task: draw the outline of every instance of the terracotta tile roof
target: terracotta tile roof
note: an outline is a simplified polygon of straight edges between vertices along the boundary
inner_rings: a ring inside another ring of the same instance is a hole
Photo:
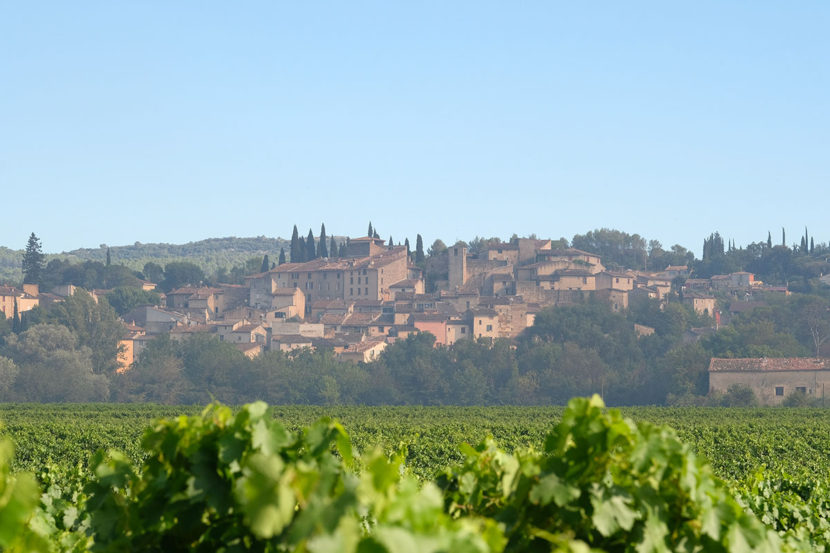
[[[350,352],[355,352],[359,353],[364,352],[379,346],[386,342],[383,340],[368,340],[363,342],[353,343],[348,346],[345,351]]]
[[[562,276],[592,277],[595,277],[595,274],[585,270],[579,269],[566,269],[562,270],[556,271],[555,275]]]
[[[830,359],[817,358],[736,358],[732,359],[718,358],[711,358],[709,372],[747,372],[770,371],[805,371],[830,370]]]
[[[368,326],[381,316],[377,313],[353,313],[341,324],[347,326]]]
[[[259,324],[248,324],[240,326],[232,331],[234,333],[248,333],[252,332],[262,326]]]
[[[277,296],[292,296],[296,294],[296,292],[300,289],[296,288],[278,288],[271,294]]]
[[[311,344],[313,339],[311,338],[300,335],[295,335],[276,335],[272,337],[272,342],[277,342],[283,344]]]
[[[420,281],[416,279],[407,279],[398,282],[394,284],[390,285],[390,289],[393,288],[412,288],[416,286]]]
[[[449,319],[447,316],[441,313],[415,313],[411,315],[411,320],[414,322],[445,322]]]
[[[345,321],[349,314],[341,313],[324,313],[320,318],[319,322],[325,325],[341,325]]]

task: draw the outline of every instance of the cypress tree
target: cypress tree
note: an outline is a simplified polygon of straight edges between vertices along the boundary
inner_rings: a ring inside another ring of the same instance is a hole
[[[342,258],[346,256],[347,250],[346,246],[346,242],[341,242],[339,246],[338,255],[338,257]]]
[[[772,245],[771,232],[768,231],[767,247],[770,249],[772,248]]]
[[[21,330],[21,322],[18,305],[17,299],[15,296],[13,307],[12,332],[19,333]]]
[[[110,266],[111,264],[111,252],[109,247],[108,246],[106,253],[106,266]]]
[[[374,233],[373,227],[371,222],[370,220],[368,227],[367,236],[369,237],[373,237]]]
[[[305,240],[302,236],[301,238],[300,236],[298,244],[298,259],[295,261],[292,255],[292,262],[302,262],[306,261],[305,257],[307,252]]]
[[[423,263],[425,259],[423,244],[423,239],[419,233],[416,238],[415,263],[419,265]]]
[[[306,261],[311,261],[317,257],[316,253],[315,242],[312,230],[310,228],[307,236],[305,245],[306,247]]]
[[[298,262],[302,262],[302,257],[305,253],[300,248],[299,238],[297,226],[295,224],[294,226],[291,239],[290,248],[290,259],[292,263]]]
[[[263,273],[268,271],[270,267],[270,262],[268,254],[265,254],[262,262],[260,272]]]
[[[329,249],[329,253],[330,257],[338,257],[338,248],[334,236],[332,236],[330,240]]]
[[[278,260],[278,264],[281,265],[285,263],[286,261],[286,257],[285,253],[284,248],[281,247],[279,256]]]
[[[410,243],[407,237],[404,244],[406,248],[407,255],[408,257],[412,254],[411,253]]]
[[[378,239],[380,238],[379,234],[376,229],[372,237],[376,239]]]
[[[322,224],[319,238],[318,256],[322,258],[329,258],[329,252],[327,244],[327,239],[325,230],[325,226],[326,225]]]
[[[811,237],[810,240],[810,254],[813,254],[814,252],[814,244],[813,237]]]
[[[782,227],[782,246],[786,247],[786,236],[784,227]]]
[[[394,242],[392,236],[390,235],[388,243],[388,247],[390,248],[394,247]]]

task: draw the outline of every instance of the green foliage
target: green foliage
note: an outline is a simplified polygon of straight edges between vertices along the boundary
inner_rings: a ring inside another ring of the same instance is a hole
[[[637,234],[630,235],[624,232],[612,229],[603,228],[588,232],[584,235],[575,235],[571,241],[571,247],[600,255],[604,265],[611,267],[643,268],[647,258],[646,240]]]
[[[45,257],[42,251],[42,247],[39,239],[33,232],[29,237],[22,259],[23,282],[26,283],[40,284],[43,276],[44,263]]]
[[[263,402],[247,405],[235,412],[214,403],[199,414],[158,420],[142,434],[142,453],[99,452],[92,458],[88,470],[66,458],[37,471],[44,491],[38,504],[38,486],[26,473],[12,476],[9,440],[0,440],[0,547],[12,551],[371,551],[556,552],[677,551],[826,551],[830,532],[827,477],[817,478],[808,466],[796,478],[778,469],[754,468],[731,488],[713,475],[713,469],[668,427],[628,420],[596,398],[572,400],[551,432],[549,422],[539,422],[535,448],[514,440],[512,453],[498,448],[490,437],[475,447],[447,445],[460,437],[467,442],[474,436],[448,419],[426,448],[435,452],[446,446],[456,457],[432,458],[425,480],[419,481],[407,471],[424,435],[386,441],[385,451],[376,448],[379,436],[359,429],[368,412],[353,413],[358,430],[348,434],[342,425],[325,418],[298,432],[274,419],[292,415],[289,407],[269,413]],[[89,411],[89,417],[114,420],[142,412],[124,407]],[[479,428],[496,419],[492,411],[467,410],[457,424],[476,416]],[[421,432],[429,430],[419,409],[399,412],[415,416],[402,426]],[[512,438],[533,427],[527,414],[516,410]],[[55,406],[48,428],[62,431],[73,427]],[[376,430],[402,422],[406,417],[377,413]],[[723,447],[738,449],[753,433],[737,431]],[[640,410],[647,417],[665,420],[681,412],[665,410]],[[698,431],[697,411],[685,410],[689,430]],[[720,419],[726,410],[699,412],[700,420]],[[370,453],[358,455],[355,443],[365,442]],[[320,416],[314,409],[302,412],[302,420]],[[743,411],[728,411],[741,420]],[[759,420],[749,411],[747,421]],[[5,410],[4,417],[21,412]]]
[[[92,355],[89,348],[78,345],[76,336],[65,326],[53,324],[38,324],[18,335],[10,336],[5,347],[6,352],[18,367],[13,387],[14,398],[26,401],[49,401],[53,402],[80,401],[102,401],[108,399],[108,381],[104,375],[94,373]]]
[[[106,300],[119,316],[123,315],[136,307],[143,305],[160,305],[161,301],[161,296],[156,292],[133,287],[117,287],[106,295]]]
[[[616,411],[604,412],[601,400],[596,395],[591,399],[573,399],[559,424],[546,438],[543,452],[520,451],[510,455],[498,450],[492,441],[486,441],[476,448],[466,448],[466,461],[461,467],[449,469],[438,481],[445,492],[449,513],[461,517],[475,515],[491,517],[503,525],[508,541],[505,551],[538,551],[548,549],[565,535],[602,551],[724,551],[778,550],[781,543],[777,535],[745,512],[705,464],[667,428],[643,424],[636,425]]]
[[[420,487],[414,479],[400,475],[401,458],[375,454],[364,458],[360,477],[350,470],[354,460],[350,438],[338,423],[322,420],[301,434],[293,434],[267,416],[264,402],[244,406],[234,417],[229,408],[213,405],[199,416],[161,421],[145,433],[142,443],[150,455],[138,469],[119,453],[99,454],[93,462],[95,476],[86,487],[91,532],[94,537],[93,551],[141,550],[146,551],[329,551],[396,551],[405,542],[416,551],[497,551],[502,541],[497,525],[485,520],[455,521],[443,513],[441,496],[433,486]]]
[[[6,439],[0,439],[0,550],[13,552],[48,551],[48,542],[30,527],[29,522],[38,503],[39,493],[38,486],[31,474],[22,473],[13,475],[10,470],[10,462],[13,456],[13,447],[10,441]]]

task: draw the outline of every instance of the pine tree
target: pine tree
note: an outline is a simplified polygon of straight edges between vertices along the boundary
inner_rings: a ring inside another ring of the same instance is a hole
[[[322,224],[319,239],[319,244],[317,253],[319,257],[324,258],[329,258],[329,253],[327,245],[327,239],[325,230],[325,226],[326,225]]]
[[[106,266],[111,266],[111,252],[109,247],[108,246],[106,253]]]
[[[301,262],[304,254],[304,251],[300,249],[298,230],[296,225],[294,225],[290,245],[290,259],[292,263]]]
[[[263,273],[269,271],[270,267],[270,262],[268,254],[265,254],[262,261],[260,272]]]
[[[425,262],[425,258],[423,244],[423,239],[419,233],[416,238],[415,261],[415,265],[420,265]]]
[[[367,236],[369,237],[373,237],[374,233],[373,227],[371,222],[370,220],[368,227]]]
[[[286,261],[286,257],[285,253],[284,248],[281,247],[279,256],[278,260],[278,264],[281,265],[285,263]]]
[[[22,260],[22,268],[24,276],[24,283],[29,284],[39,284],[42,277],[45,256],[42,252],[40,240],[34,233],[31,233]]]
[[[332,236],[330,240],[329,249],[329,253],[330,257],[338,257],[338,248],[334,236]]]

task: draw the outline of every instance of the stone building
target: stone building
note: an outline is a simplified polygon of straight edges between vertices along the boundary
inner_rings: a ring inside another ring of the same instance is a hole
[[[726,392],[732,385],[742,385],[751,388],[762,405],[778,405],[788,396],[794,393],[804,393],[808,398],[823,399],[830,393],[830,359],[800,358],[740,358],[734,359],[712,358],[708,370],[710,392]]]

